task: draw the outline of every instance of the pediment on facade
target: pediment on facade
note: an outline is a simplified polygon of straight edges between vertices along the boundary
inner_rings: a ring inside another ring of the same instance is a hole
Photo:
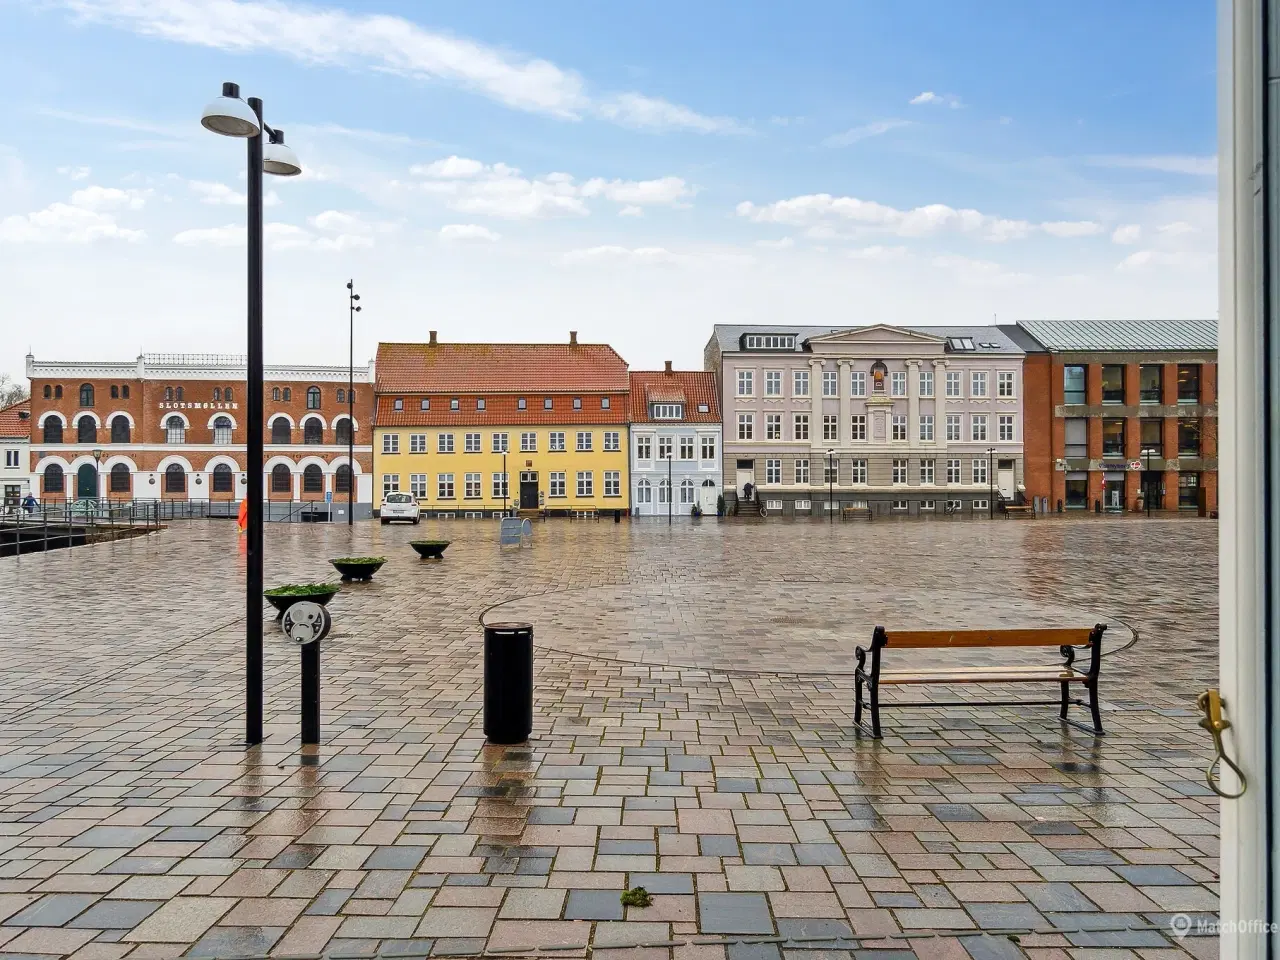
[[[877,324],[868,326],[835,331],[831,333],[809,338],[808,343],[812,349],[852,346],[863,347],[874,344],[908,345],[945,344],[944,338],[896,327],[886,324]]]

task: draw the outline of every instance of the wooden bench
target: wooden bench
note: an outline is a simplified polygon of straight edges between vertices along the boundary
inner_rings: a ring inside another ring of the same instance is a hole
[[[1005,504],[1003,509],[1007,517],[1034,517],[1032,505],[1028,504]]]
[[[873,520],[873,512],[870,506],[858,506],[846,505],[842,507],[842,519],[860,519]]]
[[[1060,700],[964,702],[928,702],[896,705],[900,706],[1059,705],[1061,720],[1098,735],[1103,734],[1098,701],[1098,680],[1101,658],[1101,639],[1108,626],[1099,623],[1092,628],[1019,629],[1007,630],[939,630],[889,631],[877,625],[869,649],[857,647],[855,723],[862,727],[863,685],[867,687],[873,737],[881,738],[879,690],[881,686],[906,684],[959,684],[1043,682],[1060,684]],[[1062,665],[951,666],[932,668],[883,670],[885,651],[924,649],[1024,648],[1057,646],[1064,661]],[[1092,728],[1068,718],[1069,704],[1086,705],[1084,700],[1070,697],[1070,685],[1082,683],[1089,696],[1087,704],[1092,716]],[[1074,666],[1078,647],[1090,652],[1086,670]]]

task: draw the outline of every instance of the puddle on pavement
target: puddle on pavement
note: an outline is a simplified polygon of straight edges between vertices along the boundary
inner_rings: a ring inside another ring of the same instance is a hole
[[[469,777],[461,792],[478,798],[467,832],[479,837],[473,855],[485,857],[484,873],[543,873],[544,862],[548,873],[550,862],[544,850],[524,846],[520,843],[536,794],[534,781],[537,764],[532,749],[526,745],[504,746],[485,744],[481,754],[482,769]]]

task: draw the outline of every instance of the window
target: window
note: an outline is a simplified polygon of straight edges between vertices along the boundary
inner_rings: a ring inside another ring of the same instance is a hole
[[[1087,431],[1087,418],[1067,418],[1065,422],[1065,448],[1064,455],[1068,458],[1088,458]]]
[[[748,335],[745,339],[746,349],[763,349],[794,350],[796,339],[794,335]]]
[[[767,510],[781,511],[783,505],[783,501],[779,499],[774,499],[764,501],[764,508]]]
[[[739,370],[737,373],[737,396],[752,396],[754,391],[753,384],[754,371],[750,370]]]
[[[1010,371],[999,371],[997,374],[997,397],[1007,398],[1015,396],[1014,388],[1015,384],[1014,372]]]
[[[385,454],[395,454],[399,452],[399,434],[384,434],[382,438],[382,452]],[[284,422],[282,421],[275,421],[278,423]]]
[[[47,444],[61,444],[63,441],[63,424],[61,420],[54,416],[50,416],[45,421],[42,428],[43,434],[43,442]]]
[[[442,433],[437,435],[437,452],[444,454],[452,454],[455,450],[454,434],[450,433]]]
[[[382,475],[382,487],[384,498],[387,494],[399,491],[399,475],[389,474]],[[273,472],[273,481],[274,479],[274,470]],[[287,474],[287,466],[285,470]]]
[[[444,500],[450,500],[455,499],[455,486],[453,473],[437,474],[437,499]]]
[[[611,405],[611,398],[607,397],[602,397],[600,401],[601,409],[610,409]]]
[[[213,423],[213,440],[216,445],[229,445],[232,441],[233,423],[229,417],[221,416],[216,418]],[[117,417],[113,423],[113,435],[115,431],[115,423],[121,421],[124,417]],[[127,421],[123,422],[127,431]]]
[[[636,455],[638,460],[648,461],[652,459],[652,437],[647,436],[637,436],[636,441]]]
[[[509,496],[509,478],[507,474],[498,472],[492,474],[492,497],[495,499],[507,499]]]
[[[957,371],[946,372],[945,396],[949,398],[957,398],[961,396],[961,373]]]
[[[458,398],[450,398],[450,411],[460,411],[460,402]]]
[[[576,478],[576,495],[580,498],[588,498],[593,496],[593,473],[590,471],[578,471]]]
[[[935,460],[931,459],[922,459],[920,462],[920,484],[933,484],[935,475]]]
[[[972,509],[976,511],[983,510],[987,510],[989,507],[989,503],[987,499],[975,499],[971,505]]]
[[[640,504],[652,503],[652,487],[648,480],[641,479],[637,485],[636,502]]]
[[[338,388],[336,398],[338,403],[341,404],[346,403],[346,391],[342,388]]]
[[[810,511],[812,508],[811,500],[805,499],[795,500],[793,506],[795,511],[799,512]]]
[[[891,373],[890,395],[896,397],[905,397],[907,394],[907,376],[905,372],[900,371]]]
[[[344,417],[334,423],[335,443],[342,445],[349,445],[353,440],[351,419]]]
[[[323,443],[323,426],[321,421],[316,417],[312,417],[303,422],[304,436],[304,444],[315,445],[319,445]]]
[[[946,441],[959,441],[961,438],[961,416],[957,414],[946,414]]]
[[[894,511],[906,511],[908,508],[908,500],[893,500],[891,508]]]
[[[934,415],[930,414],[920,416],[919,429],[919,434],[920,440],[930,442],[934,440]]]
[[[1064,366],[1064,404],[1086,404],[1086,386],[1087,382],[1086,367],[1081,365]]]
[[[671,458],[673,453],[673,440],[669,437],[659,437],[658,442],[658,458],[663,460]]]
[[[270,443],[274,445],[288,445],[291,441],[291,425],[288,420],[281,416],[272,421],[270,425],[271,435]]]
[[[656,420],[679,420],[683,418],[683,404],[658,404],[656,403],[652,405],[652,417]]]
[[[536,432],[521,432],[521,452],[536,452],[537,448],[537,436]]]
[[[829,485],[839,483],[839,458],[830,454],[823,459],[823,482]]]
[[[809,397],[809,371],[797,370],[793,372],[793,397]]]
[[[618,497],[621,495],[620,490],[620,471],[604,471],[604,497]],[[686,480],[685,482],[691,485],[690,481]]]
[[[603,448],[606,452],[615,452],[620,451],[620,431],[604,431]]]
[[[1015,432],[1014,415],[1005,415],[1003,414],[998,416],[998,432],[997,439],[1001,441],[1013,441],[1015,438]]]
[[[904,441],[908,439],[907,432],[908,428],[907,423],[907,416],[895,414],[891,418],[891,440],[896,441]]]
[[[270,475],[271,485],[271,492],[276,493],[292,493],[292,475],[289,467],[284,464],[277,464],[272,470]]]
[[[481,453],[481,433],[464,433],[464,452],[469,453]]]
[[[775,413],[765,414],[766,440],[782,440],[782,415]]]
[[[492,452],[499,453],[506,453],[509,449],[509,440],[507,432],[493,433],[491,441],[491,446]]]
[[[553,452],[561,452],[565,451],[566,447],[565,433],[560,431],[553,431],[549,433],[549,445],[548,449]]]
[[[1162,403],[1163,391],[1163,366],[1158,364],[1140,365],[1139,372],[1139,398],[1141,403]]]
[[[131,489],[131,474],[128,466],[122,463],[118,463],[112,466],[109,475],[109,492],[114,493],[128,493]],[[229,492],[233,489],[231,468],[225,464],[216,464],[213,473],[213,492]]]
[[[985,484],[988,480],[988,461],[985,459],[974,459],[971,464],[972,474],[972,482],[975,484]]]
[[[986,441],[988,438],[987,421],[987,415],[983,414],[975,414],[971,416],[971,441]]]
[[[1178,403],[1198,403],[1200,399],[1200,386],[1201,368],[1199,364],[1187,365],[1180,364],[1177,369],[1178,383]]]
[[[851,483],[864,485],[868,483],[868,461],[865,459],[854,459],[851,464],[852,468],[851,479]]]
[[[765,484],[781,484],[781,459],[772,458],[765,461]]]
[[[922,511],[935,511],[935,500],[921,500],[919,508]]]
[[[582,409],[582,401],[581,397],[574,397],[572,401],[572,405],[573,409],[578,410]]]
[[[79,405],[82,407],[94,407],[94,389],[92,385],[87,383],[80,386],[79,393]]]
[[[1199,504],[1200,477],[1198,473],[1180,473],[1178,478],[1179,498],[1179,508],[1197,508]]]
[[[808,484],[810,481],[810,461],[806,458],[794,460],[795,479],[795,483],[799,485]]]
[[[865,441],[867,438],[867,419],[866,415],[853,415],[851,418],[851,440],[856,441]]]
[[[658,483],[658,497],[657,502],[660,504],[665,504],[669,502],[669,488],[668,481],[664,478]]]
[[[908,460],[904,459],[892,459],[892,484],[903,484],[907,483]]]
[[[967,352],[972,351],[976,349],[973,337],[947,337],[948,347],[952,350]]]
[[[164,490],[168,493],[184,493],[187,488],[185,471],[181,464],[174,463],[165,468]]]
[[[782,380],[782,372],[775,370],[765,371],[765,396],[781,396],[782,392],[781,384]]]
[[[486,400],[483,398],[478,398],[476,401],[476,411],[482,411],[486,409]]]
[[[1200,421],[1196,419],[1178,420],[1178,451],[1180,456],[1190,456],[1197,457],[1201,455],[1201,428]]]
[[[20,456],[18,450],[5,450],[5,468],[17,468],[19,465]]]
[[[683,461],[691,461],[695,459],[695,438],[692,435],[688,436],[681,436],[679,439],[679,458]],[[778,427],[778,438],[780,439],[781,432],[780,421]]]
[[[1101,369],[1102,387],[1102,403],[1125,403],[1125,367],[1121,365],[1103,365]]]
[[[971,389],[970,396],[976,398],[983,398],[988,396],[988,373],[981,371],[971,371]]]
[[[544,399],[544,410],[549,410],[553,409],[553,398],[548,397]]]
[[[403,398],[395,398],[393,401],[393,411],[404,411],[404,402]]]
[[[517,409],[522,411],[527,409],[527,399],[523,397],[517,399]]]
[[[579,452],[590,452],[593,448],[593,434],[589,431],[578,431],[576,437],[576,450]]]
[[[834,415],[823,415],[823,439],[826,441],[838,441],[839,437],[838,430],[838,417]]]
[[[738,414],[738,440],[752,440],[754,431],[754,423],[752,414]]]
[[[61,466],[57,464],[50,464],[44,472],[44,489],[46,493],[59,493],[64,492],[65,477]]]
[[[306,392],[306,408],[313,410],[321,409],[321,390],[316,386],[310,386]],[[402,409],[402,400],[400,409]]]
[[[285,387],[283,390],[283,402],[291,402],[291,388]],[[181,399],[181,388],[178,389],[179,397],[177,398]]]
[[[850,376],[851,382],[851,397],[866,397],[866,371],[853,371]]]
[[[701,436],[701,459],[704,461],[715,461],[716,457],[716,438],[713,436]]]
[[[97,442],[97,425],[93,418],[87,415],[80,417],[77,423],[77,442],[83,444],[92,444]]]
[[[481,480],[481,474],[478,472],[469,472],[464,474],[464,498],[469,499],[476,499],[482,497]]]
[[[42,393],[44,399],[50,399],[52,394],[52,389],[50,385],[46,384],[43,388],[43,395]]]
[[[413,454],[423,454],[427,452],[427,434],[409,434],[410,443],[409,452]],[[384,452],[392,452],[386,450],[385,445],[386,437],[384,436]]]
[[[695,489],[692,479],[685,478],[680,485],[680,503],[687,506],[694,503]]]
[[[833,397],[838,395],[838,374],[834,372],[823,372],[823,396]]]
[[[302,491],[305,493],[324,493],[324,484],[323,473],[321,467],[315,464],[308,464],[304,469],[303,474]]]
[[[810,435],[809,432],[809,414],[795,414],[793,421],[793,439],[798,440],[808,440]]]
[[[272,391],[272,399],[275,403],[281,401],[281,391],[279,387],[274,387]],[[171,390],[166,387],[166,400],[171,399]]]
[[[416,500],[427,499],[428,474],[423,473],[410,474],[410,492],[412,497]]]
[[[919,395],[925,398],[934,397],[934,375],[932,371],[921,371],[919,374]]]
[[[1125,452],[1125,429],[1126,421],[1120,417],[1115,419],[1102,419],[1102,425],[1103,455],[1123,456]]]
[[[165,427],[166,431],[166,442],[172,444],[180,444],[185,442],[185,425],[183,419],[177,416],[171,416],[166,421]]]
[[[334,487],[336,493],[346,494],[351,492],[352,471],[350,466],[346,464],[340,464],[335,471]]]
[[[227,402],[231,402],[233,398],[233,392],[231,387],[226,387],[223,391],[223,401]],[[122,396],[127,399],[129,396],[129,388],[127,384],[122,387]],[[354,391],[351,398],[354,402]]]
[[[420,398],[420,411],[426,411],[430,410],[430,398]]]
[[[1153,458],[1161,456],[1163,447],[1163,419],[1145,418],[1140,421],[1141,452],[1144,454],[1151,450]]]
[[[119,387],[113,384],[110,388],[110,395],[112,399],[119,399]],[[215,388],[214,393],[214,400],[217,401],[221,399],[219,388]]]
[[[957,484],[961,482],[961,463],[960,459],[947,459],[946,482],[949,484]]]
[[[54,389],[54,399],[62,399],[63,395],[63,389],[61,385],[56,385]]]

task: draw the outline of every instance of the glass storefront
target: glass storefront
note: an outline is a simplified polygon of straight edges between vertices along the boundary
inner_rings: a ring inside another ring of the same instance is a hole
[[[1112,511],[1122,511],[1124,507],[1125,485],[1125,474],[1121,472],[1105,472],[1104,477],[1103,505],[1105,510]]]
[[[1066,474],[1065,497],[1065,507],[1071,509],[1083,509],[1088,507],[1088,474],[1084,472],[1075,472]]]
[[[1180,473],[1178,481],[1179,495],[1178,504],[1180,509],[1197,509],[1199,505],[1200,473]]]

